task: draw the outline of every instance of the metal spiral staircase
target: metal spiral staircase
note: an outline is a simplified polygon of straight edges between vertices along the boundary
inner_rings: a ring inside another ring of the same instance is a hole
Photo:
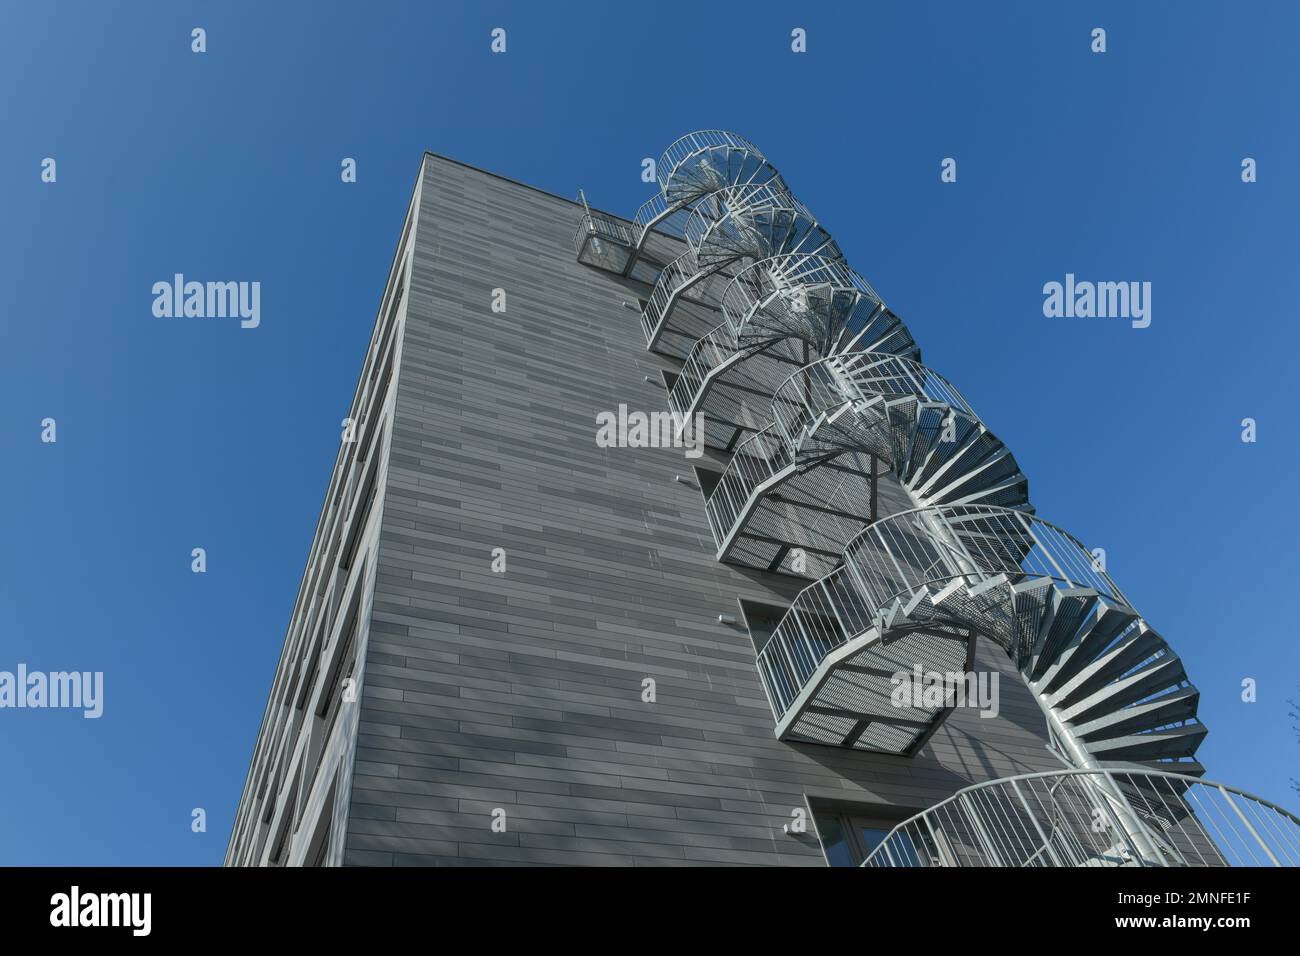
[[[630,229],[611,217],[594,214],[588,208],[578,228],[578,259],[596,258],[595,263],[629,277],[647,251],[648,243],[656,231],[680,237],[692,207],[701,198],[727,186],[754,185],[780,182],[780,176],[753,144],[729,131],[711,130],[694,132],[674,142],[657,161],[656,176],[660,190],[637,210]],[[600,247],[602,237],[619,250],[613,260],[599,261],[608,252],[602,248],[592,248],[593,243]]]
[[[642,206],[631,228],[586,209],[577,235],[579,258],[627,276],[647,264],[654,231],[684,242],[686,250],[653,266],[642,322],[648,348],[683,360],[667,396],[674,413],[707,415],[709,443],[732,453],[729,464],[707,497],[706,510],[720,561],[816,577],[796,598],[756,657],[780,738],[897,754],[914,754],[954,708],[951,696],[897,706],[892,694],[898,673],[970,671],[977,637],[1004,649],[1043,708],[1053,748],[1072,770],[981,784],[900,825],[872,855],[871,865],[1070,865],[1234,863],[1188,803],[1203,769],[1193,758],[1207,730],[1196,718],[1198,692],[1168,644],[1136,611],[1091,552],[1066,532],[1033,515],[1026,479],[1013,456],[949,381],[924,365],[908,329],[844,259],[834,239],[753,145],[729,132],[707,131],[678,139],[658,161],[660,194]],[[1249,835],[1241,807],[1269,807],[1263,821],[1294,842],[1299,821],[1280,809],[1219,786]],[[980,831],[1015,819],[1027,853],[1014,852]],[[884,479],[906,505],[879,517],[877,483]],[[1110,830],[1078,832],[1080,807],[1105,818]],[[687,301],[712,309],[716,322],[682,308]],[[1297,862],[1270,845],[1271,861]]]
[[[685,252],[662,268],[641,318],[648,348],[655,349],[663,338],[689,336],[690,328],[673,320],[677,304],[691,294],[703,294],[713,300],[721,298],[734,267],[782,254],[811,253],[837,259],[840,254],[832,238],[780,182],[767,182],[756,185],[727,186],[699,198],[685,222],[683,232],[687,247]]]
[[[793,738],[902,753],[914,753],[948,709],[898,708],[892,705],[890,676],[918,665],[928,672],[962,671],[971,637],[981,635],[1006,650],[1046,712],[1049,730],[1062,756],[1078,767],[1102,760],[1163,766],[1170,760],[1192,757],[1206,729],[1194,720],[1197,698],[1176,655],[1138,615],[1088,551],[1070,535],[1024,511],[978,504],[921,508],[889,516],[865,528],[845,549],[843,566],[801,592],[757,660],[782,733]],[[1201,771],[1198,764],[1178,769]]]
[[[785,254],[755,262],[741,269],[725,290],[722,301],[723,322],[697,341],[685,358],[681,372],[668,394],[671,410],[687,416],[703,411],[708,421],[730,424],[729,438],[737,438],[736,429],[743,430],[739,412],[740,401],[771,395],[792,372],[807,364],[811,356],[857,347],[915,357],[920,353],[903,323],[882,304],[869,285],[841,261],[819,255]],[[741,399],[728,393],[739,390]]]

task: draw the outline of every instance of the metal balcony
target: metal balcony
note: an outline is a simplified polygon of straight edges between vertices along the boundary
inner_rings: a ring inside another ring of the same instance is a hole
[[[976,634],[1006,650],[1045,709],[1049,730],[1064,757],[1073,763],[1094,760],[1161,763],[1191,759],[1206,730],[1194,717],[1199,694],[1188,682],[1180,660],[1138,614],[1084,545],[1057,527],[1019,510],[984,506],[931,507],[892,515],[864,529],[846,548],[842,567],[801,592],[757,657],[780,736],[897,753],[914,753],[951,708],[902,713],[891,705],[891,673],[968,671],[955,665]],[[916,732],[904,740],[897,717]]]
[[[738,346],[730,324],[723,322],[697,341],[686,356],[668,395],[669,408],[685,418],[704,415],[706,442],[714,448],[732,452],[744,436],[771,424],[769,417],[757,415],[756,410],[765,408],[775,390],[794,370],[807,363],[807,346],[791,338],[754,339],[744,347]]]
[[[791,571],[815,577],[838,565],[844,543],[865,524],[871,521],[872,477],[880,469],[868,453],[838,452],[818,459],[798,458],[774,426],[768,426],[739,443],[726,470],[706,501],[706,513],[719,549],[719,560],[767,570],[789,569],[791,552],[802,552],[807,562],[806,572]]]

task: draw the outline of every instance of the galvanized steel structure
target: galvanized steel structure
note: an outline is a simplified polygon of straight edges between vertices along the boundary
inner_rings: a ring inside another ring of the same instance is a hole
[[[1198,693],[1170,645],[1137,611],[1095,556],[1069,533],[1035,515],[1018,461],[947,378],[926,366],[907,328],[847,261],[835,239],[753,144],[729,131],[694,132],[670,145],[657,162],[658,191],[628,225],[584,206],[576,237],[578,261],[654,284],[640,314],[647,348],[683,363],[667,394],[673,412],[706,415],[710,442],[731,459],[707,498],[707,516],[720,561],[755,569],[812,575],[756,657],[780,738],[890,754],[915,754],[951,712],[951,704],[894,706],[890,675],[915,670],[944,673],[968,670],[978,637],[1005,650],[1043,710],[1054,748],[1069,770],[977,785],[898,827],[867,861],[871,865],[1044,865],[1296,863],[1297,820],[1284,810],[1229,788],[1200,783],[1196,751],[1207,731],[1197,718]],[[912,507],[883,517],[876,512],[877,481],[887,473],[904,489]],[[654,232],[685,242],[684,251],[663,263],[646,254]]]

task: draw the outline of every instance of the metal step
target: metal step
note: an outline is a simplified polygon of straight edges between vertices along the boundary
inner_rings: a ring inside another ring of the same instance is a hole
[[[1154,729],[1194,718],[1199,700],[1199,691],[1192,687],[1173,689],[1165,694],[1131,706],[1106,713],[1099,717],[1083,722],[1076,722],[1072,725],[1076,734],[1088,741],[1125,735],[1134,732]]]
[[[1138,620],[1138,614],[1131,609],[1099,597],[1089,610],[1089,618],[1081,623],[1073,638],[1057,655],[1057,661],[1045,670],[1038,682],[1041,691],[1053,692],[1067,680],[1082,670],[1107,648],[1121,634]]]
[[[1046,673],[1057,663],[1063,650],[1068,646],[1099,596],[1095,590],[1082,588],[1062,589],[1058,587],[1054,591],[1049,615],[1045,616],[1044,629],[1041,635],[1027,676],[1036,689]]]
[[[1048,699],[1052,707],[1058,710],[1062,719],[1072,723],[1094,717],[1100,709],[1113,710],[1141,700],[1167,688],[1179,685],[1187,679],[1181,660],[1167,648],[1164,654],[1144,664],[1125,676],[1105,685],[1098,690],[1074,703],[1064,705],[1061,695],[1050,695]]]
[[[1091,754],[1099,760],[1143,760],[1189,756],[1195,752],[1207,732],[1205,725],[1195,723],[1139,734],[1089,741],[1088,748]]]
[[[1061,704],[1071,704],[1099,690],[1107,684],[1118,679],[1146,660],[1168,646],[1160,636],[1139,620],[1136,628],[1054,690],[1054,699]]]

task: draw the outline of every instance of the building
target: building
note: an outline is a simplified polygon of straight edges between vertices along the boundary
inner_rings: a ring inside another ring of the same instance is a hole
[[[1300,862],[1295,817],[1256,798],[1199,784],[1197,694],[1178,659],[1077,540],[1034,515],[1020,466],[949,381],[920,363],[920,347],[761,153],[737,135],[713,131],[684,136],[658,160],[658,193],[629,221],[429,153],[424,157],[352,408],[284,647],[227,852],[227,865],[673,864],[894,865]],[[1237,841],[1230,847],[1203,822],[1210,810]]]

